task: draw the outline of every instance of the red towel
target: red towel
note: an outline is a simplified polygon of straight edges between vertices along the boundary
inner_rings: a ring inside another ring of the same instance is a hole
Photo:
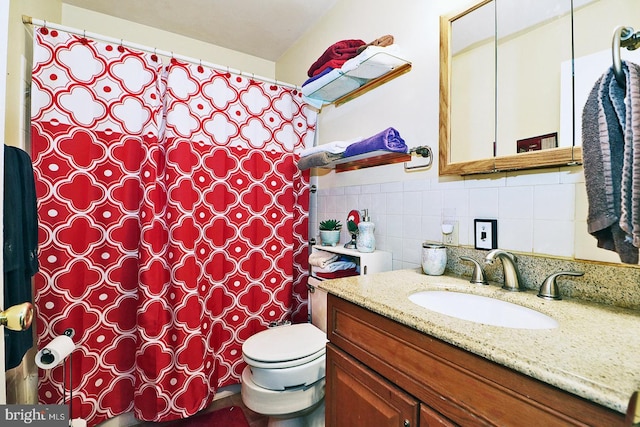
[[[308,71],[308,77],[312,77],[320,73],[327,67],[335,68],[339,68],[348,60],[358,55],[358,48],[366,44],[363,40],[352,39],[354,40],[343,40],[335,43],[325,50],[325,51],[313,64]]]
[[[355,267],[350,269],[340,270],[333,272],[313,272],[318,277],[327,279],[331,279],[347,277],[359,275]]]

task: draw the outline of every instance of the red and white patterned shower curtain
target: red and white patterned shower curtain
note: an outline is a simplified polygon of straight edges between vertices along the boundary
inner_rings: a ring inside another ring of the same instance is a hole
[[[157,56],[40,27],[35,33],[32,96],[32,145],[39,203],[41,269],[36,278],[36,301],[39,349],[68,328],[73,328],[78,349],[73,353],[73,417],[85,417],[92,425],[132,409],[141,420],[165,421],[188,416],[207,406],[218,387],[239,382],[242,369],[241,344],[272,321],[306,321],[306,270],[308,207],[308,177],[296,170],[294,150],[313,138],[316,115],[307,109],[296,91],[172,59],[165,68]],[[40,372],[39,394],[41,403],[62,402],[62,368]]]

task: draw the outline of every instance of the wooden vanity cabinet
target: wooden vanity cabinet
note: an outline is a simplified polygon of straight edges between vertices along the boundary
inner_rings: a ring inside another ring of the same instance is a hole
[[[329,293],[328,300],[328,333],[326,389],[326,427],[392,426],[409,427],[477,426],[624,426],[624,415],[564,391],[478,356],[370,311]]]

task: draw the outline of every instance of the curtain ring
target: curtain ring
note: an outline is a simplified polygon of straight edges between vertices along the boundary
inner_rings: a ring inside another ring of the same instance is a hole
[[[86,30],[83,29],[83,38],[86,38]]]

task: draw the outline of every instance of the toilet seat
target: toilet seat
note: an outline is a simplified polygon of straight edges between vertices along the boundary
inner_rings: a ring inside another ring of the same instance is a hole
[[[324,354],[327,341],[326,334],[310,323],[300,323],[273,327],[252,336],[246,340],[242,347],[243,357],[247,363],[253,366],[264,368],[286,368],[300,365],[316,359]]]
[[[258,386],[269,390],[282,391],[294,388],[306,387],[325,377],[325,351],[327,339],[325,333],[311,324],[299,324],[274,327],[258,333],[246,340],[242,348],[244,361],[249,365],[252,381]]]

